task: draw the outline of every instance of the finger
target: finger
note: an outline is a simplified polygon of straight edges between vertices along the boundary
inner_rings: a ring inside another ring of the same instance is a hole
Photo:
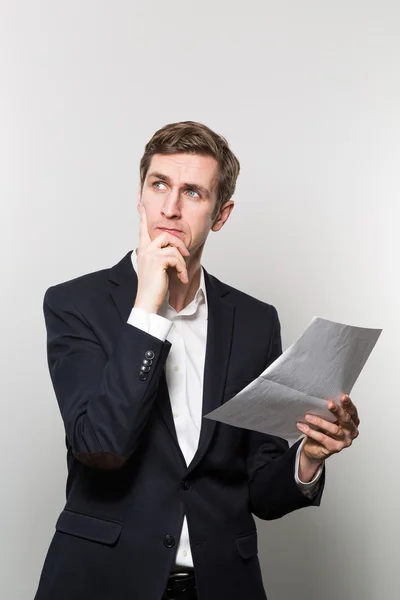
[[[158,249],[158,253],[161,255],[162,259],[166,260],[171,257],[179,261],[183,268],[187,269],[187,265],[186,264],[185,259],[182,255],[179,248],[171,246],[168,246]]]
[[[177,271],[178,276],[182,283],[188,283],[188,276],[186,266],[181,256],[180,258],[172,255],[167,255],[164,264],[164,268],[166,269],[170,267],[175,268]]]
[[[345,410],[340,406],[334,403],[329,403],[328,406],[329,410],[337,417],[337,421],[338,425],[345,428],[349,430],[353,430],[357,428],[357,426],[353,420],[349,412]]]
[[[359,420],[358,412],[356,407],[349,396],[344,394],[342,397],[341,401],[342,407],[343,407],[345,411],[349,413],[353,421],[357,427],[360,423],[360,418]]]
[[[345,444],[344,441],[334,439],[325,433],[316,430],[307,425],[308,424],[297,422],[297,428],[308,437],[318,442],[321,446],[325,455],[328,456],[332,454],[337,453],[343,448]]]
[[[139,238],[139,248],[142,249],[146,247],[151,243],[151,239],[148,231],[146,211],[143,204],[140,208],[140,215]]]
[[[327,434],[337,439],[341,439],[345,436],[343,430],[337,423],[333,423],[323,419],[314,415],[306,414],[304,419],[313,427],[315,426]]]
[[[164,269],[168,269],[169,267],[173,267],[177,269],[178,275],[182,281],[182,277],[179,275],[184,275],[185,283],[188,282],[188,277],[187,266],[185,260],[182,256],[178,248],[169,246],[163,248],[159,249],[158,253],[159,252],[163,261],[163,265]]]
[[[182,240],[181,240],[176,236],[167,232],[164,232],[159,235],[153,240],[154,244],[159,248],[163,248],[169,246],[177,248],[182,256],[187,256],[191,255],[189,251]]]

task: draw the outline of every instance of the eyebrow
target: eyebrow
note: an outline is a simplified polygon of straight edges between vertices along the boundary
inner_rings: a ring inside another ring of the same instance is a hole
[[[208,189],[197,183],[186,182],[180,187],[187,189],[191,189],[195,191],[200,192],[208,198],[210,198],[211,193]],[[148,177],[152,177],[162,181],[168,184],[168,185],[172,185],[172,181],[170,177],[166,175],[159,172],[151,172]]]

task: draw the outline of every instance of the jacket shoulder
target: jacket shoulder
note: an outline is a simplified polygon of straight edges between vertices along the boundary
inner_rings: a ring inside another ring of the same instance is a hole
[[[46,291],[44,297],[44,302],[50,299],[55,301],[56,303],[68,301],[74,302],[78,298],[82,300],[98,299],[100,295],[109,289],[109,281],[116,283],[130,279],[134,271],[131,260],[132,249],[119,262],[111,267],[106,268],[81,275],[69,280],[50,286]]]
[[[220,288],[224,289],[225,293],[229,294],[228,301],[236,306],[237,308],[252,312],[250,314],[261,314],[265,315],[267,313],[273,318],[277,313],[275,306],[265,301],[259,299],[241,290],[221,281],[217,278],[215,276],[209,275],[210,279],[217,284]]]
[[[81,275],[51,286],[45,291],[44,297],[44,301],[56,302],[57,306],[60,302],[65,303],[73,302],[78,298],[85,298],[89,299],[93,297],[98,297],[100,293],[103,293],[109,277],[110,268],[107,268]]]

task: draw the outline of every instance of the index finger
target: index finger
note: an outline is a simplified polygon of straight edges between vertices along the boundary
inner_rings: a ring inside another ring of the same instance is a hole
[[[356,426],[358,426],[360,422],[357,409],[348,395],[343,395],[341,399],[341,404],[344,409],[351,417]]]
[[[139,248],[143,248],[148,246],[152,241],[149,234],[148,229],[147,222],[147,218],[145,209],[143,205],[141,205],[140,210],[140,216],[139,239]]]

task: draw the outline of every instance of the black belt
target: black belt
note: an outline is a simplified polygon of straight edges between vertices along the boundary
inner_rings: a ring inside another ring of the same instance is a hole
[[[172,573],[169,577],[166,588],[164,592],[163,600],[197,600],[195,579],[194,574],[194,570],[180,572]]]

